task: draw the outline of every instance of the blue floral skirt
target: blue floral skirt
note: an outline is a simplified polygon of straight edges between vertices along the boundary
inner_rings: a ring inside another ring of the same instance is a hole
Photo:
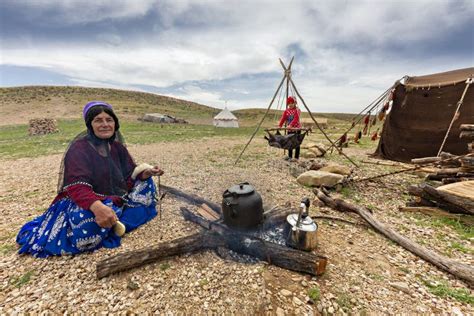
[[[25,224],[18,233],[16,240],[20,246],[19,253],[28,253],[36,257],[47,257],[53,255],[75,254],[88,251],[92,251],[102,247],[113,248],[120,246],[121,238],[115,234],[112,228],[103,228],[97,225],[94,214],[89,210],[82,209],[69,198],[64,198],[53,203],[44,214]],[[109,198],[102,202],[113,209],[121,222],[125,225],[127,233],[131,231],[152,219],[157,215],[155,198],[156,188],[153,181],[150,177],[147,181],[137,181],[134,187],[127,197],[127,202],[121,207],[115,206]]]

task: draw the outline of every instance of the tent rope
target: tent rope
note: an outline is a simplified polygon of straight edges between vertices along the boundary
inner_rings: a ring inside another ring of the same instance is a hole
[[[439,157],[442,151],[447,139],[453,124],[455,120],[457,120],[459,116],[459,110],[461,106],[463,103],[464,98],[470,85],[473,81],[473,80],[472,76],[466,80],[466,85],[461,97],[457,104],[457,107],[449,126],[442,143],[438,152],[437,157]]]

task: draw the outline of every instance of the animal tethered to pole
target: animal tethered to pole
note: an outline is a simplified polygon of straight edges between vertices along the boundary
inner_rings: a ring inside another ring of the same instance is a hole
[[[278,87],[275,92],[271,101],[262,119],[257,126],[255,130],[239,155],[234,164],[234,166],[238,162],[252,140],[260,128],[271,107],[283,84],[286,80],[287,85],[286,90],[287,95],[290,88],[294,91],[301,101],[308,112],[315,125],[321,132],[324,136],[338,151],[341,154],[347,159],[355,166],[358,167],[358,165],[351,159],[340,149],[339,149],[323,130],[314,117],[301,95],[297,89],[295,84],[291,77],[291,67],[294,60],[293,56],[287,68],[281,59],[278,59],[284,71],[284,75]]]

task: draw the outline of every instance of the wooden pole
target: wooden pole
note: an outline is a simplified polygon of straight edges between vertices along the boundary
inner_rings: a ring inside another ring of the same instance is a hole
[[[265,113],[262,119],[259,123],[257,127],[247,143],[238,157],[234,163],[234,165],[236,165],[238,161],[239,161],[242,155],[258,131],[265,118],[269,111],[277,95],[283,84],[286,77],[286,74],[285,74],[282,79]]]
[[[472,81],[472,77],[470,81],[469,78],[466,82],[466,86],[460,99],[458,102],[457,107],[453,115],[453,117],[448,128],[445,136],[438,152],[437,156],[440,156],[451,129],[454,122],[457,118],[459,111],[460,108],[463,103],[464,98],[470,85]]]

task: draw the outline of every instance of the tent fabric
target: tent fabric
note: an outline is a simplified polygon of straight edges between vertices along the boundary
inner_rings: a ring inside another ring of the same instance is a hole
[[[225,107],[220,113],[215,116],[213,121],[213,125],[217,127],[225,127],[238,128],[239,126],[238,120],[236,116],[233,114]]]
[[[236,116],[230,112],[227,108],[224,108],[221,112],[214,117],[214,120],[238,120]]]
[[[408,85],[399,83],[396,87],[392,107],[385,120],[379,143],[375,155],[395,161],[408,162],[414,158],[436,156],[456,110],[458,103],[466,87],[466,79],[473,73],[474,67],[469,70],[463,69],[444,73],[418,77],[412,77],[407,80]],[[474,83],[468,89],[461,106],[459,118],[455,120],[445,144],[443,151],[458,155],[466,154],[468,140],[459,138],[461,124],[474,124]],[[450,81],[450,84],[441,84]],[[427,84],[432,86],[426,88]]]
[[[406,77],[404,85],[409,89],[412,88],[420,88],[441,87],[445,86],[454,85],[461,82],[465,82],[467,78],[472,78],[474,75],[474,67],[468,68],[455,70],[446,72],[422,76]]]

